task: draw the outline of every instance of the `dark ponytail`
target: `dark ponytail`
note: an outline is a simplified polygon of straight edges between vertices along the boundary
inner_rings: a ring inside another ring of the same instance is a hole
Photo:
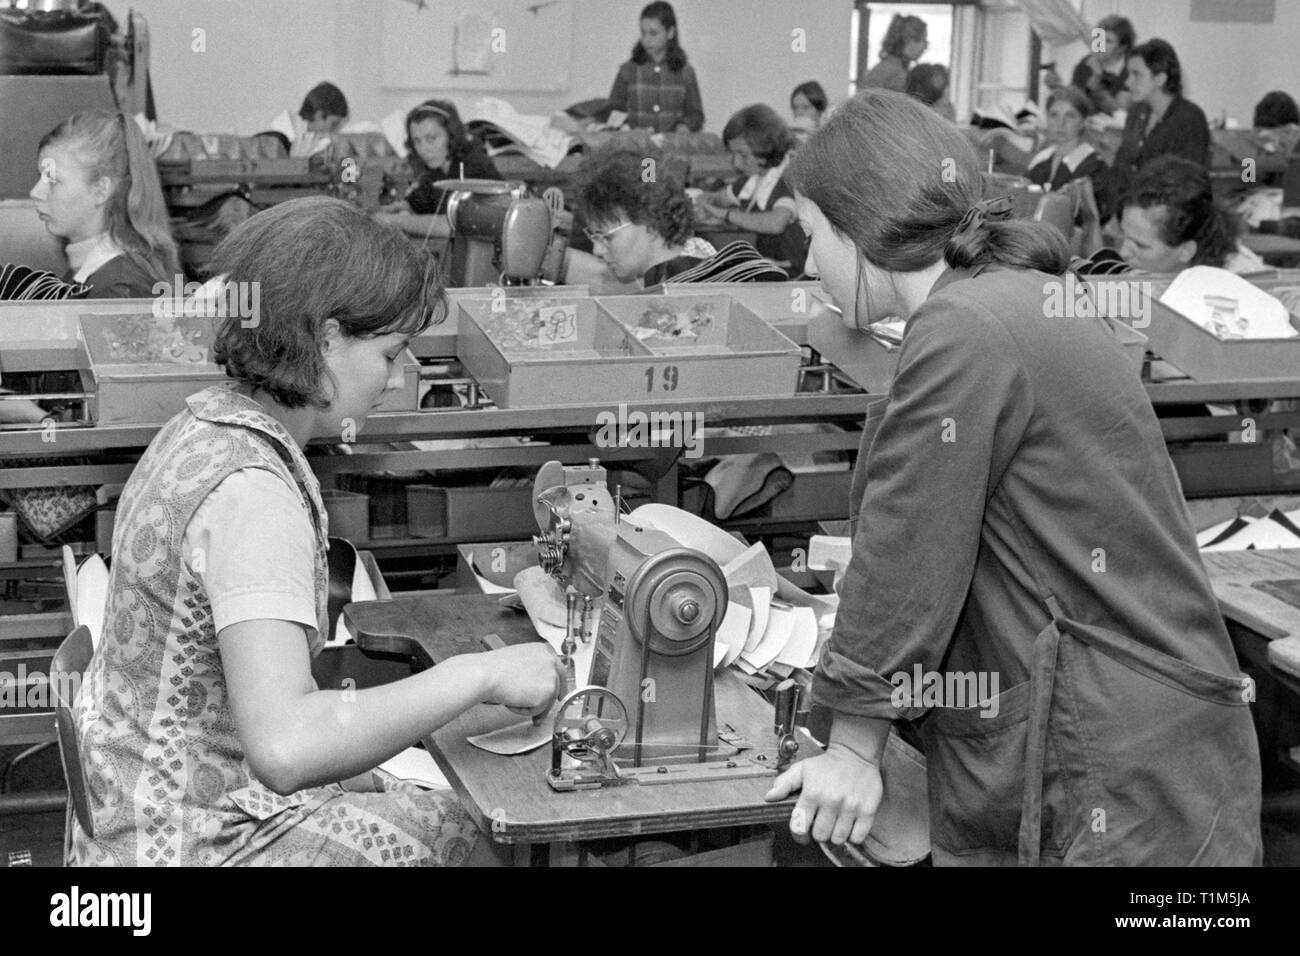
[[[1064,239],[1058,231],[1043,223],[1011,220],[1012,203],[1008,197],[1001,197],[976,203],[966,214],[945,247],[944,256],[946,263],[955,269],[968,269],[987,264],[997,264],[1040,271],[1056,275],[1063,274],[1069,262],[1069,252]]]
[[[1069,259],[1064,239],[1047,224],[994,219],[1002,214],[1000,205],[980,204],[985,184],[979,162],[964,135],[930,108],[903,94],[873,89],[862,92],[841,106],[811,139],[794,152],[785,176],[795,190],[816,204],[836,231],[849,238],[868,261],[887,272],[919,272],[942,259],[957,268],[993,262],[1063,275]]]

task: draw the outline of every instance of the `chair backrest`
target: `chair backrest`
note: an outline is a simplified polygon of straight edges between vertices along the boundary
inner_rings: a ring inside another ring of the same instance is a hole
[[[76,694],[91,660],[93,649],[90,631],[85,625],[80,625],[66,638],[54,655],[50,667],[50,686],[54,702],[58,741],[69,797],[77,820],[88,836],[93,836],[93,824],[77,732]]]
[[[344,644],[352,635],[348,632],[342,614],[343,608],[354,601],[387,600],[392,597],[373,556],[369,551],[358,551],[346,538],[330,537],[328,541],[329,588],[327,611],[332,633],[326,636],[327,644]]]

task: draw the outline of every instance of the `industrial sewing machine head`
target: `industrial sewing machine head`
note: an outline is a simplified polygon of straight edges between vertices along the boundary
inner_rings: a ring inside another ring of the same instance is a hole
[[[543,199],[526,197],[523,184],[486,180],[442,180],[435,184],[448,192],[447,214],[450,225],[450,264],[448,287],[469,287],[493,284],[514,285],[531,283],[539,277],[552,237],[551,209]]]
[[[702,552],[685,546],[666,533],[621,518],[605,484],[606,471],[594,459],[584,466],[566,467],[551,461],[540,471],[535,486],[536,513],[542,532],[534,538],[542,567],[566,587],[603,600],[587,686],[574,689],[561,704],[554,726],[550,785],[563,791],[609,785],[632,779],[645,783],[772,773],[776,766],[732,759],[738,748],[719,736],[714,697],[715,636],[728,608],[728,585],[718,564]],[[790,733],[793,710],[777,733]]]

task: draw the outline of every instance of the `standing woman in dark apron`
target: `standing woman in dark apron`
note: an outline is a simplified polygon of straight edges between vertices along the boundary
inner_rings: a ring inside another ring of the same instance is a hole
[[[836,625],[813,681],[814,699],[834,713],[828,750],[787,770],[768,795],[772,800],[802,790],[790,824],[796,839],[861,843],[868,834],[881,797],[880,756],[892,720],[916,721],[927,751],[933,860],[938,864],[1256,864],[1261,859],[1259,754],[1249,708],[1254,689],[1241,674],[1202,565],[1158,422],[1135,371],[1104,324],[1058,307],[1067,255],[1062,240],[1038,224],[1007,221],[1009,202],[982,201],[979,162],[959,132],[923,106],[893,93],[868,91],[843,106],[797,154],[788,171],[811,244],[808,262],[856,330],[889,315],[906,319],[906,330],[886,409],[860,455],[859,518]]]

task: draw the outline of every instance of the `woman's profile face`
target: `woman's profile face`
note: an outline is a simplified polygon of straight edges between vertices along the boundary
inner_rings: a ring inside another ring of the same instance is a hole
[[[910,61],[916,61],[923,55],[928,47],[928,39],[925,34],[915,39],[909,41],[904,45],[902,54],[904,59]]]
[[[675,35],[675,29],[665,28],[656,18],[644,18],[640,24],[640,42],[647,54],[653,59],[657,60],[666,54],[669,42]]]
[[[1168,211],[1164,205],[1145,208],[1131,205],[1124,208],[1121,219],[1122,242],[1119,250],[1122,257],[1134,269],[1154,273],[1171,273],[1178,272],[1187,267],[1196,250],[1196,241],[1189,241],[1171,247],[1164,239],[1162,229]]]
[[[69,242],[79,242],[104,232],[105,189],[101,183],[99,187],[89,181],[88,171],[74,151],[62,144],[52,143],[41,150],[38,156],[39,177],[28,195],[35,201],[37,214],[50,233]]]
[[[791,106],[792,114],[795,119],[807,119],[816,124],[821,115],[804,93],[798,92],[791,98]]]
[[[612,274],[621,282],[632,282],[642,277],[653,266],[656,253],[663,245],[658,233],[644,224],[630,222],[619,209],[613,218],[593,220],[590,231],[593,242],[593,253],[604,262]]]
[[[1163,88],[1164,74],[1153,75],[1145,60],[1140,56],[1129,57],[1128,68],[1127,89],[1132,95],[1134,102],[1149,102],[1153,93]]]
[[[765,171],[766,167],[755,155],[747,140],[742,137],[738,137],[727,142],[727,147],[731,153],[733,170],[746,176],[758,175]]]
[[[795,195],[799,223],[809,241],[805,270],[808,275],[817,277],[823,289],[830,294],[841,310],[845,324],[852,328],[858,327],[855,311],[861,299],[858,288],[860,272],[858,249],[847,237],[837,233],[816,204],[802,195]],[[870,320],[863,318],[863,324]]]
[[[444,169],[450,160],[449,140],[446,129],[437,118],[431,117],[411,123],[410,134],[412,146],[419,157],[430,169]]]
[[[397,361],[412,337],[404,333],[389,333],[373,337],[351,337],[344,334],[333,319],[326,326],[324,356],[332,390],[328,415],[332,430],[342,431],[351,423],[355,431],[383,403],[387,391],[403,387],[403,370]]]
[[[1123,47],[1116,33],[1110,29],[1104,32],[1104,48],[1101,52],[1103,57],[1107,62],[1111,62],[1122,59],[1127,52],[1127,48]]]

